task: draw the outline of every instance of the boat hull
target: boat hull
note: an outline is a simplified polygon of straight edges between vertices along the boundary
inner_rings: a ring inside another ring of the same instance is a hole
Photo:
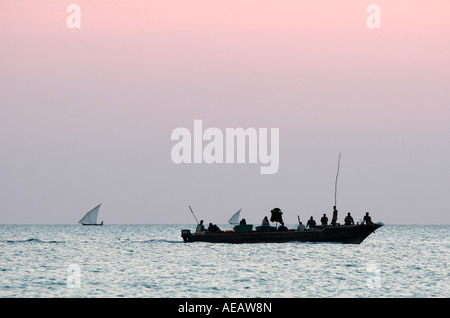
[[[84,226],[103,226],[103,223],[99,224],[86,224],[80,223]]]
[[[382,226],[381,224],[375,224],[373,225],[360,225],[338,226],[329,226],[312,230],[298,231],[291,230],[285,231],[263,232],[259,231],[243,232],[199,233],[192,234],[189,230],[182,230],[182,235],[184,242],[199,242],[222,243],[272,243],[295,242],[335,242],[342,243],[359,244],[378,228]]]

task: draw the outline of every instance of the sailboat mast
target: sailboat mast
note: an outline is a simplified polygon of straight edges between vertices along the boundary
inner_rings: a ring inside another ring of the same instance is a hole
[[[190,210],[194,217],[197,223],[198,225],[199,223],[190,205],[189,206]]]
[[[335,201],[334,206],[337,206],[337,185],[339,173],[340,165],[341,153],[339,153],[338,164],[336,177],[335,182],[335,198],[334,196]]]

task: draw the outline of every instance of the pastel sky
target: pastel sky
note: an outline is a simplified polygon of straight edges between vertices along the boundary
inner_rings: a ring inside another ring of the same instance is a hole
[[[302,220],[332,212],[338,153],[342,153],[338,192],[340,218],[349,211],[357,221],[369,210],[374,220],[390,224],[450,224],[450,20],[450,2],[446,0],[342,0],[216,0],[126,0],[109,1],[13,0],[0,2],[0,223],[77,223],[84,213],[102,202],[99,218],[107,223],[195,223],[187,205],[193,206],[199,219],[221,225],[239,208],[249,223],[258,224],[275,206],[283,209],[286,223],[296,223],[298,214]],[[260,175],[259,164],[174,164],[171,159],[171,132],[178,127],[192,128],[195,119],[202,119],[204,127],[280,128],[280,169],[276,175]],[[68,29],[66,8],[73,2],[81,7],[81,29]],[[367,27],[368,7],[373,2],[380,7],[381,28],[372,29]]]

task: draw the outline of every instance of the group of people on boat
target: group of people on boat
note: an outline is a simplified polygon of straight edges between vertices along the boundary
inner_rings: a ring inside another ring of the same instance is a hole
[[[329,226],[328,222],[328,218],[325,212],[320,220],[320,226],[318,226],[312,215],[307,222],[306,226],[299,221],[298,231],[302,231],[306,229],[315,229],[319,227],[324,227]],[[281,224],[278,228],[279,231],[285,230],[288,231],[284,224],[282,217],[283,212],[279,208],[275,208],[271,210],[271,222],[276,222]],[[205,229],[204,222],[202,219],[197,226],[196,232],[200,232],[219,233],[224,232],[215,224],[209,223],[208,229]],[[338,211],[336,207],[337,206],[333,206],[332,218],[330,224],[332,226],[341,225],[337,222],[338,216]],[[355,225],[353,218],[349,211],[344,220],[344,225]],[[374,225],[368,211],[366,213],[361,224]],[[263,226],[270,226],[269,218],[265,216],[261,224]],[[246,220],[242,219],[239,224],[242,225],[246,225]]]
[[[209,223],[209,225],[207,229],[208,232],[213,233],[217,233],[224,232],[215,224]],[[196,232],[205,232],[206,228],[205,230],[204,222],[202,219],[197,226],[196,228]]]
[[[270,221],[274,222],[278,222],[281,224],[280,228],[285,228],[284,223],[282,219],[282,211],[278,208],[271,210],[272,214]],[[302,231],[306,229],[314,229],[318,227],[316,222],[312,215],[305,226],[299,219],[298,231]],[[338,211],[335,205],[333,208],[332,217],[330,225],[332,226],[341,225],[337,222],[338,216]],[[355,225],[354,220],[349,211],[344,220],[344,225],[348,226],[351,225]],[[324,227],[329,226],[328,221],[329,220],[325,212],[320,220],[320,227]],[[374,225],[368,212],[364,216],[362,224]],[[261,226],[269,226],[270,224],[266,215],[262,222]]]
[[[349,225],[354,225],[355,223],[353,218],[350,213],[349,211],[348,213],[344,220],[344,225],[348,226]],[[337,210],[335,205],[333,208],[333,214],[332,219],[330,225],[334,226],[338,225],[337,220],[338,211]],[[315,220],[314,221],[313,216],[311,216],[306,225],[304,228],[308,228],[310,229],[317,228],[317,224]],[[362,224],[372,225],[374,224],[371,219],[369,212],[366,212],[365,216],[364,216]],[[328,218],[325,213],[324,213],[320,220],[321,224],[322,225],[319,226],[324,227],[328,226]],[[300,225],[302,225],[301,223],[300,221]]]

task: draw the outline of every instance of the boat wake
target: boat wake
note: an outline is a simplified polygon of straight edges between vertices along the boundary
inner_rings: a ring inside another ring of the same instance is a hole
[[[138,242],[145,243],[172,243],[170,244],[179,243],[183,243],[183,241],[179,240],[175,240],[159,239],[149,239],[151,240],[140,241]]]

